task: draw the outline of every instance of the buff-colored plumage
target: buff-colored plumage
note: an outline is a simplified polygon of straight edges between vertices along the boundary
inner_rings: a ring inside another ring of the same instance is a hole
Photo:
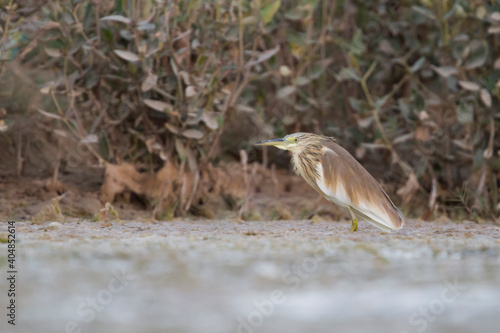
[[[403,227],[404,221],[403,215],[390,199],[380,185],[357,160],[331,138],[319,135],[307,133],[295,133],[280,139],[262,142],[258,145],[269,145],[292,152],[292,161],[295,171],[305,179],[307,183],[327,199],[345,208],[350,212],[353,219],[353,231],[357,231],[357,218],[364,220],[385,231],[397,230]]]

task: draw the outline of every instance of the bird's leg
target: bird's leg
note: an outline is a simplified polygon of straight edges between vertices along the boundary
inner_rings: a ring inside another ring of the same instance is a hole
[[[358,229],[358,220],[354,214],[350,206],[347,207],[348,209],[352,219],[352,223],[350,231],[353,232],[357,231]]]
[[[358,229],[358,219],[356,218],[355,217],[352,221],[352,223],[350,231],[353,232],[357,231]]]

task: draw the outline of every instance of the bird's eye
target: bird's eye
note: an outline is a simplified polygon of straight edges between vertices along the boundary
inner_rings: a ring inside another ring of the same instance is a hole
[[[298,138],[294,138],[294,142],[298,142]]]

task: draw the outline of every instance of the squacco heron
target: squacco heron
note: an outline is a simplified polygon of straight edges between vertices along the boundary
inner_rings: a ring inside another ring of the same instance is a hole
[[[292,162],[295,172],[302,176],[308,184],[328,200],[348,210],[352,219],[351,231],[358,231],[358,218],[364,220],[385,231],[401,229],[404,224],[404,217],[398,208],[393,203],[381,186],[357,160],[331,138],[309,133],[294,133],[278,139],[261,142],[256,144],[263,146],[273,146],[283,150],[289,150],[292,154]]]

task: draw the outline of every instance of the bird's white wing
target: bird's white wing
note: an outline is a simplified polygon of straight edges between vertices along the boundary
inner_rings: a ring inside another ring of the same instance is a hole
[[[318,172],[320,176],[317,180],[316,184],[326,198],[341,206],[347,207],[351,207],[357,217],[364,220],[385,231],[400,229],[404,223],[404,217],[381,187],[379,183],[361,166],[361,164],[344,149],[332,141],[330,144],[322,149],[323,157],[317,167]]]

